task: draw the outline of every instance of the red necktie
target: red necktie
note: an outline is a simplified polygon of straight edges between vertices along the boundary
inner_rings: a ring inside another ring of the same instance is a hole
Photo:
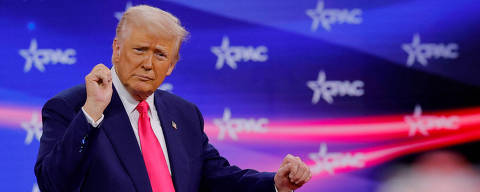
[[[148,109],[149,107],[146,101],[141,101],[136,108],[140,114],[138,122],[139,134],[140,142],[143,156],[144,160],[147,170],[153,192],[175,192],[172,181],[165,158],[163,151],[160,144],[151,127],[150,120],[148,113]]]

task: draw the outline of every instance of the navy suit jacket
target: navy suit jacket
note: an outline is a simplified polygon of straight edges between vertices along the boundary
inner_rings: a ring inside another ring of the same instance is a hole
[[[35,167],[37,181],[41,191],[136,191],[143,192],[152,191],[143,158],[126,112],[115,88],[110,103],[104,111],[104,119],[97,129],[92,127],[87,121],[81,109],[86,99],[86,90],[84,85],[80,85],[59,93],[45,104],[42,110],[43,129],[37,161]],[[203,118],[196,106],[170,93],[158,90],[154,94],[154,100],[167,146],[172,174],[172,179],[176,192],[213,191],[223,192],[236,191],[275,191],[273,178],[275,173],[263,173],[248,169],[243,170],[235,166],[231,166],[225,158],[221,157],[216,149],[208,143],[208,139],[203,130]],[[172,121],[176,123],[177,129],[172,127]]]

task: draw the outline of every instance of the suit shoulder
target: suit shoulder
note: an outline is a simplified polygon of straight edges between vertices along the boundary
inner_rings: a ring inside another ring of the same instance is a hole
[[[166,103],[179,106],[183,106],[188,107],[186,106],[192,107],[196,107],[194,104],[182,98],[181,97],[166,91],[161,90],[157,90],[156,92],[158,99],[162,99],[161,100],[166,102]]]
[[[83,95],[86,96],[86,91],[85,84],[81,84],[64,90],[59,93],[52,98],[65,98],[78,97]]]
[[[70,106],[73,109],[79,109],[85,103],[86,97],[86,89],[84,84],[80,84],[80,85],[75,86],[62,91],[50,99],[45,105],[45,106],[50,103],[56,103],[60,101],[65,104]]]

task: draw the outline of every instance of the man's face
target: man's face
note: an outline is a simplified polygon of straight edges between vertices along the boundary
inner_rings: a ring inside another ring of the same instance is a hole
[[[154,33],[155,30],[149,30],[144,27],[132,27],[123,41],[119,44],[118,40],[114,40],[113,47],[113,51],[115,63],[115,68],[119,78],[130,94],[137,100],[144,100],[158,88],[166,76],[170,75],[174,67],[176,61],[177,51],[175,47],[176,43],[176,39],[167,37],[160,32]]]

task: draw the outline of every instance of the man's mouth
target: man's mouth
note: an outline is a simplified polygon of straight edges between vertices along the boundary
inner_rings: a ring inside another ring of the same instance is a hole
[[[154,80],[154,78],[146,75],[141,75],[135,74],[134,76],[141,80],[142,81],[150,81]]]

